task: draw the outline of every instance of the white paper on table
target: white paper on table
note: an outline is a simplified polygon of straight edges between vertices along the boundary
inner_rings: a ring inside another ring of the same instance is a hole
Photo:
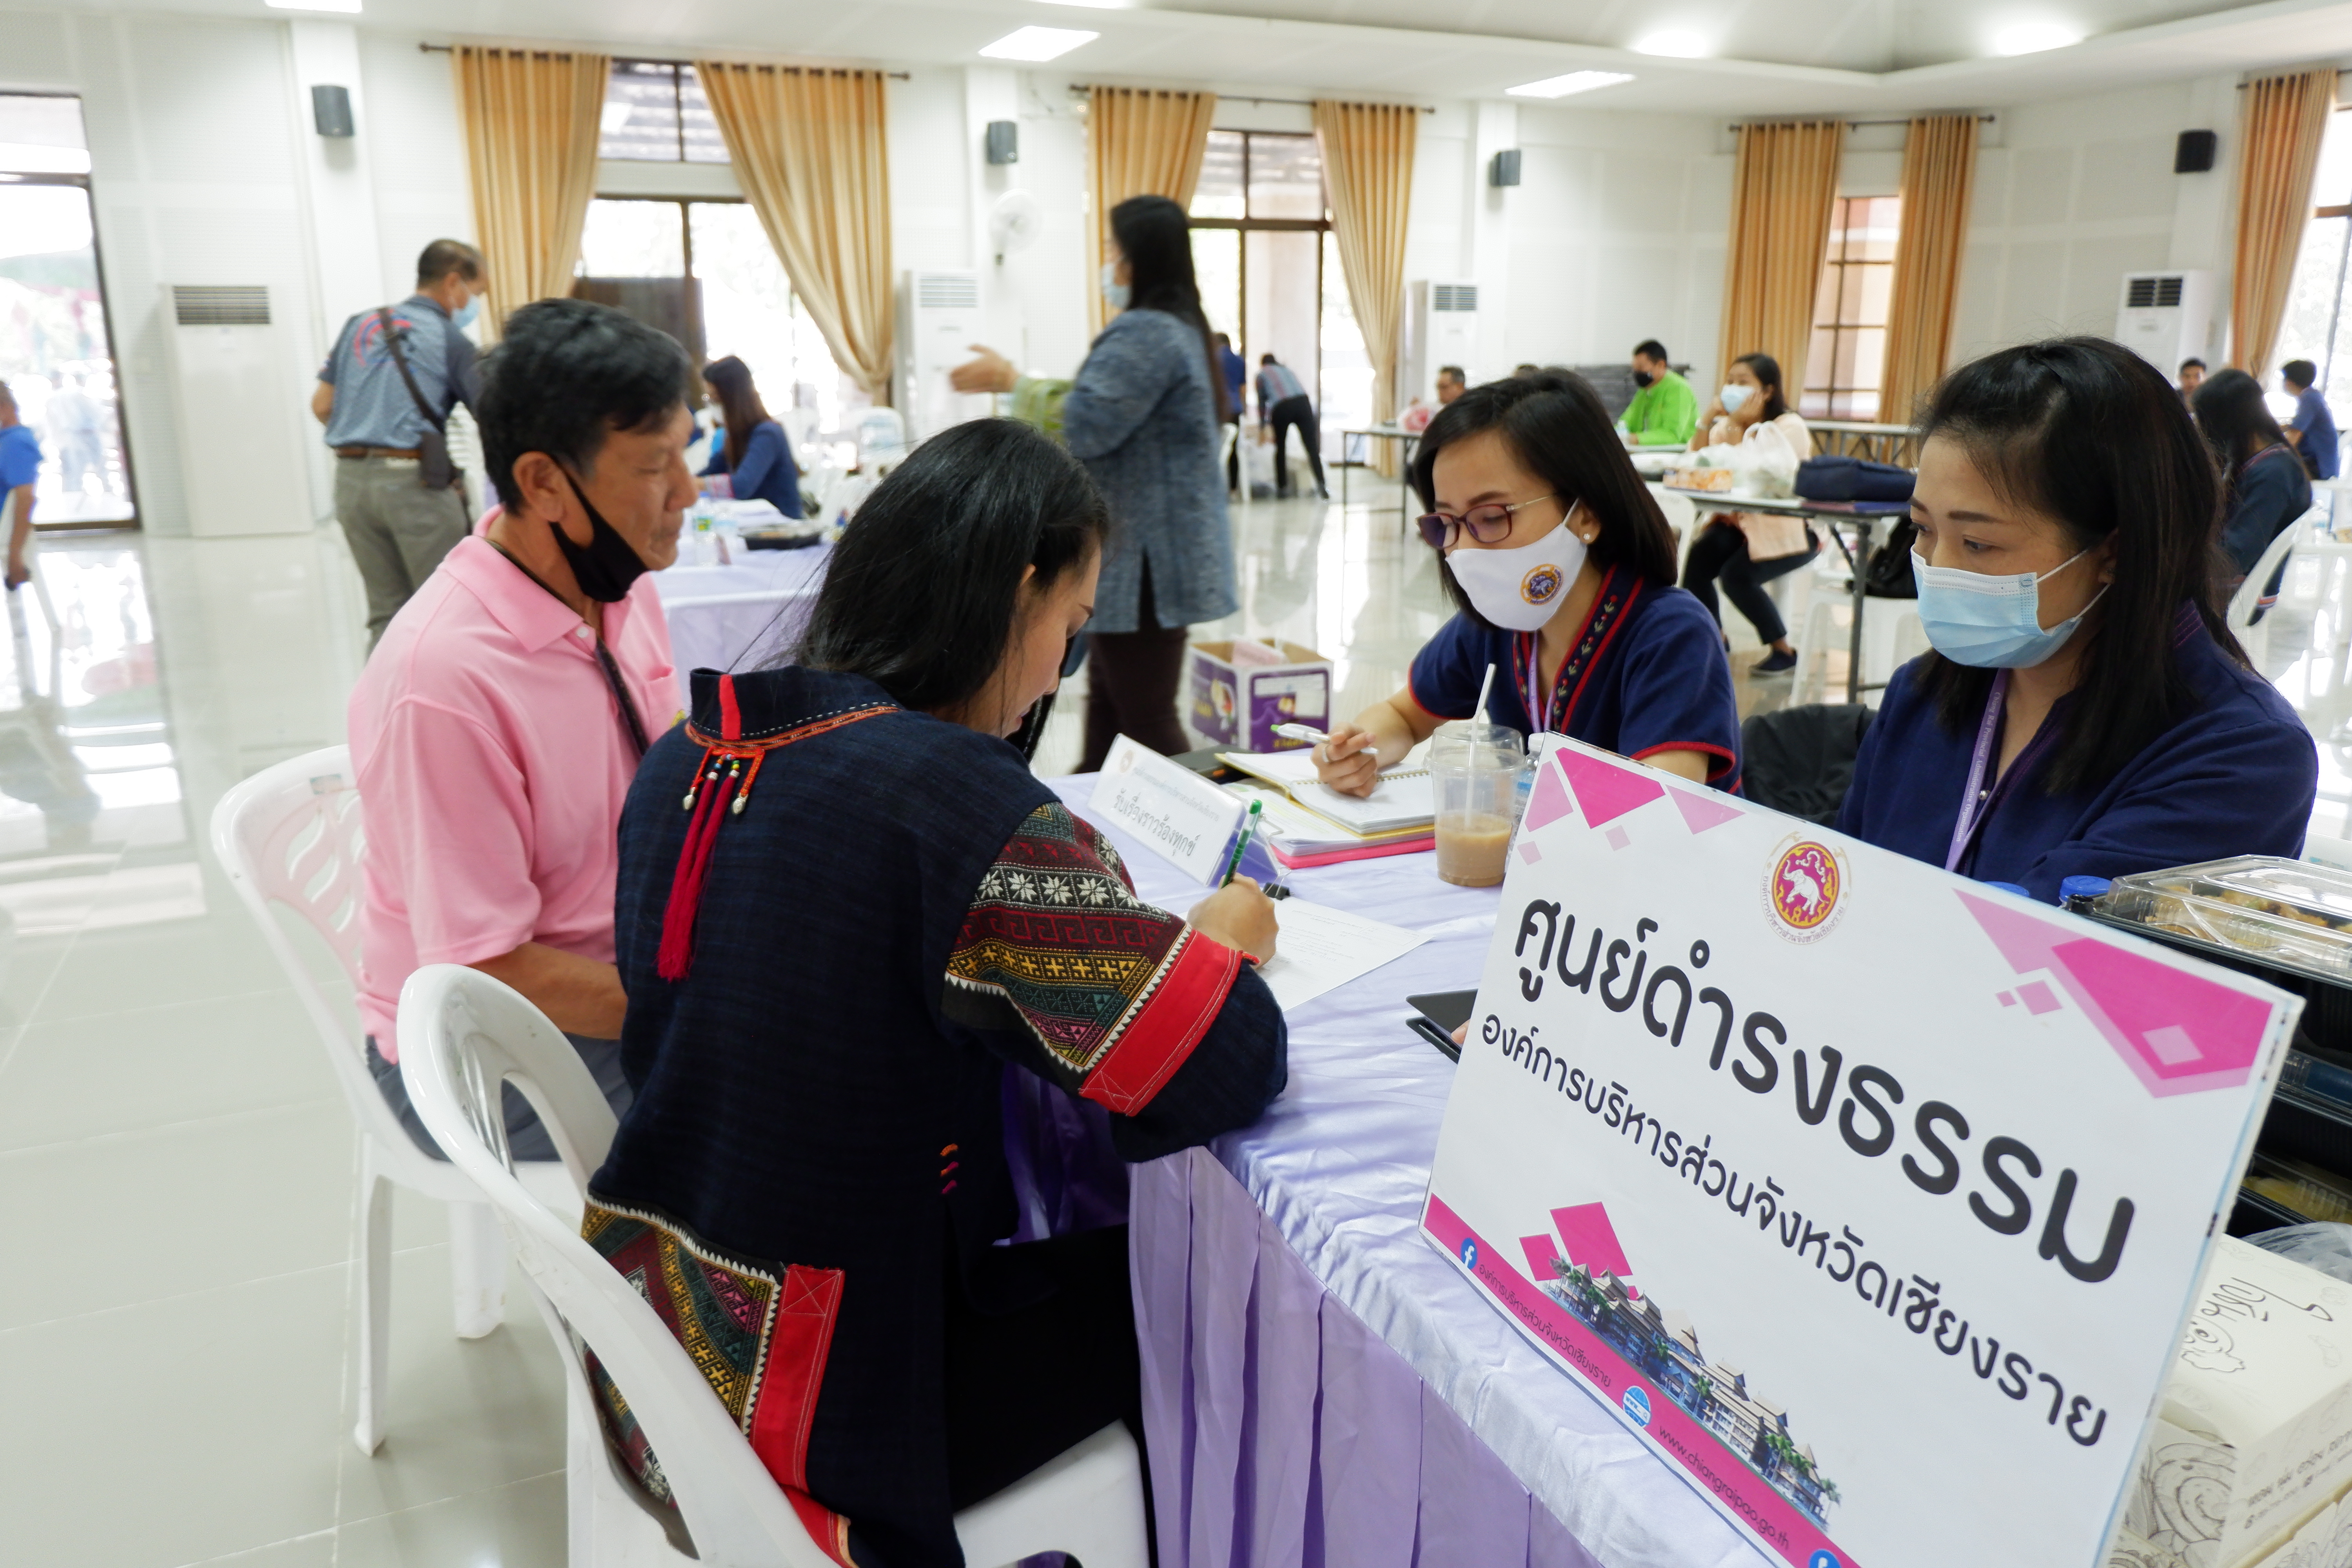
[[[1424,935],[1326,905],[1295,897],[1275,902],[1279,934],[1276,955],[1257,971],[1286,1014],[1329,991],[1388,963],[1423,943]]]

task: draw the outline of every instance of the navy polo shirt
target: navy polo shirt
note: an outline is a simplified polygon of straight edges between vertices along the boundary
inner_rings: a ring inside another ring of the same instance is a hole
[[[1637,761],[1668,750],[1696,750],[1711,756],[1708,783],[1736,794],[1739,778],[1739,722],[1728,664],[1716,623],[1694,595],[1677,587],[1646,582],[1620,566],[1610,571],[1570,648],[1573,652],[1594,630],[1596,616],[1606,622],[1571,681],[1560,733]],[[1524,665],[1532,634],[1517,634],[1480,624],[1457,613],[1415,657],[1408,675],[1408,692],[1423,710],[1445,721],[1472,718],[1488,665],[1496,667],[1488,709],[1491,720],[1530,734],[1539,728],[1530,718]],[[1613,590],[1621,606],[1612,617],[1603,610]]]
[[[2224,654],[2191,607],[2183,606],[2174,655],[2198,705],[2103,784],[2054,796],[2041,786],[2049,752],[2020,759],[2026,770],[2002,794],[1957,871],[1971,878],[2020,884],[2039,899],[2056,902],[2060,880],[2074,874],[2112,878],[2246,854],[2295,858],[2301,851],[2315,802],[2317,762],[2313,737],[2275,688]],[[1916,681],[1923,664],[1916,659],[1896,672],[1864,742],[1836,826],[1852,837],[1940,867],[1945,861],[1967,784],[1978,730],[1973,720],[1959,733],[1947,728]],[[2056,703],[2044,726],[2063,724],[2072,696]]]

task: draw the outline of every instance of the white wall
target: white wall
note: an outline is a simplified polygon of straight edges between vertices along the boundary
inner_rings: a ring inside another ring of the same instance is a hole
[[[36,11],[7,14],[0,86],[79,93],[92,156],[92,192],[133,468],[143,525],[163,535],[186,531],[160,290],[164,284],[267,284],[280,324],[289,393],[304,397],[343,314],[407,285],[416,251],[439,234],[470,239],[472,225],[446,55],[420,55],[412,37],[313,33],[298,51],[292,27],[331,28],[334,24],[212,18],[146,12],[130,16]],[[362,79],[352,83],[358,134],[349,145],[322,146],[310,126],[307,81],[331,79],[341,60],[358,59]],[[327,459],[313,450],[310,459],[316,512],[329,511]],[[373,242],[353,246],[352,235],[373,212]],[[315,447],[316,426],[303,415],[306,441]]]
[[[1955,363],[2003,345],[2061,333],[2113,333],[2121,278],[2126,271],[2200,267],[2216,272],[2215,319],[2209,331],[2206,358],[2219,360],[2224,346],[2232,237],[2237,101],[2233,76],[2165,84],[2009,109],[2002,112],[1999,144],[1980,150],[1955,330]],[[2176,136],[2187,129],[2214,129],[2221,134],[2216,168],[2205,174],[2173,174]]]

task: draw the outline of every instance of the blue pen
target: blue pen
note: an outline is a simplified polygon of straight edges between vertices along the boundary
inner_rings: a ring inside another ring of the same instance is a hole
[[[1237,873],[1248,848],[1254,841],[1262,813],[1262,801],[1254,797],[1250,802],[1245,823],[1238,837],[1230,862],[1219,884],[1220,888],[1229,884]]]

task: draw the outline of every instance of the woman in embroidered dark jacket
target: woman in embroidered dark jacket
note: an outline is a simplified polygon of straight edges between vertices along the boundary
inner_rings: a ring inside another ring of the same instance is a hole
[[[1139,1399],[1123,1226],[1008,1246],[1018,1221],[1002,1131],[1008,1077],[1030,1073],[1104,1107],[1118,1153],[1148,1160],[1253,1122],[1285,1085],[1286,1038],[1281,1014],[1252,965],[1272,954],[1273,906],[1239,880],[1181,920],[1139,902],[1113,848],[1034,776],[1011,735],[1034,735],[1067,644],[1090,612],[1107,514],[1078,463],[1046,438],[1009,421],[980,421],[933,437],[877,489],[842,542],[793,665],[737,677],[696,671],[691,717],[648,752],[622,820],[616,944],[629,1004],[623,1049],[636,1100],[593,1184],[585,1232],[671,1321],[821,1545],[855,1568],[920,1568],[961,1563],[951,1516],[1135,1408]],[[607,1432],[658,1494],[659,1468],[607,1386]]]

